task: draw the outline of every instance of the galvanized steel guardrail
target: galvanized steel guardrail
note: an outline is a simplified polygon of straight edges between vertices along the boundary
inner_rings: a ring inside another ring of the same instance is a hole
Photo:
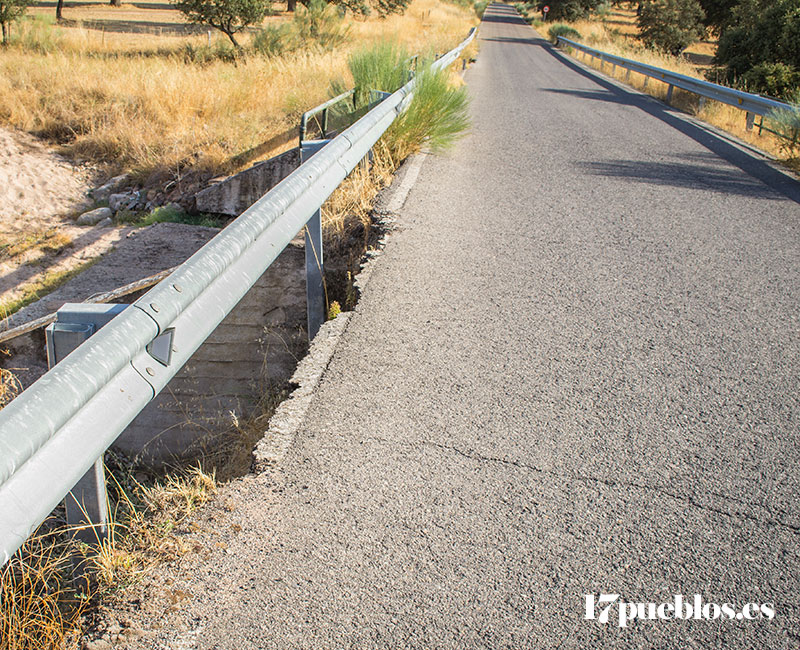
[[[747,112],[747,128],[752,128],[754,115],[764,116],[777,109],[792,109],[791,105],[779,101],[694,78],[601,51],[562,37],[558,35],[557,42],[599,59],[602,64],[607,62],[614,66],[618,66],[664,82],[668,85],[667,102],[671,101],[674,86],[698,95],[703,99],[710,99],[739,108]]]
[[[416,82],[414,78],[339,135],[263,197],[176,270],[110,322],[0,411],[0,565],[4,564],[113,443],[135,416],[155,397],[227,315],[369,150],[410,102]],[[461,44],[432,64],[436,70],[451,65],[475,35],[475,27]],[[154,352],[158,340],[171,347],[171,359]]]

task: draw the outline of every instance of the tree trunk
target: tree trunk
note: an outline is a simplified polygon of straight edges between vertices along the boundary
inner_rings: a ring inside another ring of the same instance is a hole
[[[7,42],[7,27],[5,22],[3,22],[2,25],[2,43],[5,45]]]
[[[56,10],[56,17],[57,21],[61,21],[63,18],[62,14],[63,6],[63,0],[58,0]]]
[[[287,0],[287,11],[292,12],[294,12],[296,9],[297,0]]]
[[[234,46],[237,50],[241,49],[239,44],[238,43],[235,38],[234,33],[225,31],[227,32],[225,32],[229,38]]]

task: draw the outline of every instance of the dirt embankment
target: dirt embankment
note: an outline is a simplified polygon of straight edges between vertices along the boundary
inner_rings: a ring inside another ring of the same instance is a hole
[[[97,183],[97,171],[91,167],[71,164],[29,134],[0,127],[0,305],[8,305],[42,280],[70,270],[108,251],[121,236],[118,228],[95,229],[76,226],[71,217],[93,204],[87,198],[87,191]]]

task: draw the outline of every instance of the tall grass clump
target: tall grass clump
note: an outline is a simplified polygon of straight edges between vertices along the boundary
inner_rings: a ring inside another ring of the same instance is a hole
[[[556,44],[558,36],[572,40],[577,40],[581,38],[581,34],[575,29],[567,25],[561,23],[557,23],[549,27],[548,34],[552,42]]]
[[[386,138],[395,160],[400,161],[425,146],[436,152],[449,148],[466,132],[470,124],[468,112],[469,102],[466,88],[453,86],[449,70],[434,70],[429,66],[425,66],[418,74],[413,98],[407,110],[397,118],[387,132]]]
[[[75,592],[72,588],[70,577],[72,569],[72,553],[65,536],[42,531],[53,524],[47,521],[0,570],[0,650],[47,650],[59,648],[76,647],[81,630],[81,620],[90,603],[88,598]]]
[[[48,54],[61,47],[63,40],[63,31],[55,25],[55,19],[48,15],[34,15],[21,26],[20,33],[17,42],[25,51]]]
[[[404,85],[409,79],[409,54],[406,49],[393,41],[381,41],[371,46],[357,50],[351,54],[348,60],[348,66],[352,75],[357,106],[362,106],[368,103],[371,90],[390,92],[394,92]]]
[[[800,88],[790,97],[791,109],[776,109],[770,112],[766,117],[767,124],[776,134],[779,140],[779,146],[783,154],[792,162],[797,162],[800,157]]]

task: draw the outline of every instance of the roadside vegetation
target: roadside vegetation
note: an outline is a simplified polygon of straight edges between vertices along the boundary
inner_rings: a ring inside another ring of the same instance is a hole
[[[672,105],[694,114],[781,159],[796,171],[800,170],[797,142],[798,88],[800,84],[800,50],[796,36],[800,33],[800,11],[795,0],[645,0],[639,2],[600,2],[596,0],[557,0],[549,3],[550,9],[546,23],[541,10],[544,2],[515,4],[527,21],[554,40],[559,35],[610,53],[697,78],[725,84],[793,103],[796,109],[765,117],[763,124],[758,117],[755,130],[747,131],[744,111],[709,100],[703,104],[692,94],[675,88]],[[665,99],[667,88],[665,84],[619,68],[614,73],[607,64],[604,71],[651,95]],[[585,57],[586,64],[599,68],[601,62]],[[573,55],[584,60],[576,51]]]
[[[172,20],[176,30],[187,28],[184,34],[128,33],[89,28],[95,15],[116,29],[126,29],[125,21],[112,22],[114,8],[100,2],[81,9],[68,7],[63,13],[76,22],[58,24],[46,9],[30,9],[28,15],[16,23],[8,45],[0,53],[0,121],[55,142],[69,157],[105,166],[109,174],[132,170],[140,182],[177,179],[191,170],[213,175],[235,171],[236,165],[251,163],[238,156],[277,136],[286,135],[272,150],[260,153],[265,158],[291,145],[300,113],[325,100],[331,79],[349,79],[347,60],[352,51],[378,41],[393,40],[413,52],[443,52],[454,46],[477,20],[473,9],[437,0],[414,0],[403,14],[355,16],[315,0],[290,12],[276,12],[252,29],[237,32],[238,49],[226,37],[189,30],[176,10],[138,9],[125,15],[132,22]]]

